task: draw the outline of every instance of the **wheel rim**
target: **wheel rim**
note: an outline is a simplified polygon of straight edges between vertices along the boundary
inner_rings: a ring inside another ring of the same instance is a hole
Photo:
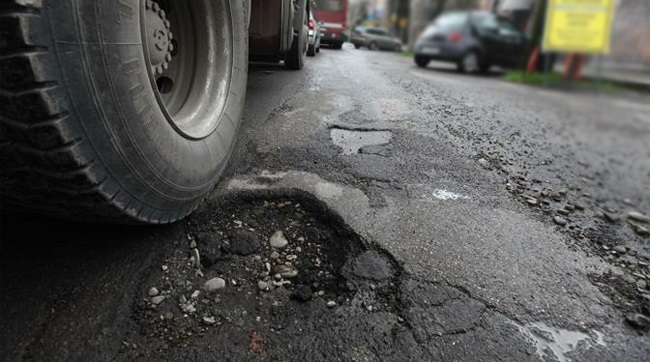
[[[233,30],[230,10],[228,1],[194,0],[175,1],[171,0],[143,0],[142,17],[142,35],[145,55],[149,65],[149,75],[159,106],[172,126],[185,137],[196,139],[205,138],[215,130],[224,111],[232,77],[233,57]]]
[[[468,53],[463,59],[463,68],[468,72],[473,72],[477,69],[478,65],[478,59],[475,53]]]

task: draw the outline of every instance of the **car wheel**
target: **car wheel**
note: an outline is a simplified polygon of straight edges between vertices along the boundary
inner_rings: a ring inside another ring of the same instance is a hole
[[[355,49],[360,49],[361,47],[361,45],[356,44],[354,45]]]
[[[296,27],[298,27],[298,34],[294,35],[293,41],[290,50],[286,56],[285,61],[285,65],[288,69],[295,70],[299,70],[303,68],[306,60],[308,39],[307,13],[304,9],[306,9],[305,3],[303,0],[302,5],[299,9],[303,9],[298,15],[301,18],[295,20]]]
[[[422,68],[426,68],[430,62],[430,59],[424,57],[418,56],[417,55],[414,59],[415,62],[417,66]]]
[[[343,45],[343,43],[342,42],[338,42],[333,45],[333,48],[337,50],[341,50]]]
[[[457,64],[458,71],[465,73],[473,73],[479,70],[479,66],[480,62],[479,54],[475,51],[468,51],[460,59]]]
[[[379,48],[376,42],[371,42],[368,46],[369,50],[373,50],[374,51],[379,49]]]
[[[0,8],[0,70],[0,182],[4,209],[30,210],[52,215],[115,222],[168,223],[180,219],[192,212],[213,188],[228,161],[242,114],[246,89],[248,40],[247,36],[248,2],[239,0],[159,1],[121,0],[118,7],[112,2],[88,0],[26,1],[14,0]]]
[[[311,56],[311,57],[315,56],[316,52],[315,47],[315,45],[309,45],[308,48],[307,52],[307,56]]]

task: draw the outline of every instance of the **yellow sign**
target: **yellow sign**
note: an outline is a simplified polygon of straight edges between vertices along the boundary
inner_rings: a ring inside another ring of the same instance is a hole
[[[542,47],[543,51],[554,51],[607,54],[609,50],[613,17],[616,0],[548,0],[544,37]]]

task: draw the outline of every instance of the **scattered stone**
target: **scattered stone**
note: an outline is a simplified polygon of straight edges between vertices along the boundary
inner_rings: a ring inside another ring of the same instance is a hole
[[[207,233],[199,233],[195,235],[195,239],[199,249],[201,250],[201,264],[204,268],[208,268],[222,258],[222,254],[227,252],[230,250],[226,250],[226,245],[222,245],[223,243],[219,235],[215,234]]]
[[[605,220],[611,223],[615,223],[619,221],[619,216],[613,213],[609,212],[603,212],[603,216]]]
[[[212,325],[216,323],[216,321],[214,317],[210,316],[206,317],[204,316],[202,319],[204,323],[208,325]]]
[[[190,246],[189,244],[190,249],[192,249],[197,248],[197,244],[195,240],[193,240],[190,242]]]
[[[307,285],[302,285],[304,286],[301,286],[291,294],[291,298],[297,300],[301,302],[307,302],[311,300],[313,295],[311,287]]]
[[[627,248],[623,245],[618,245],[613,248],[613,251],[615,251],[620,254],[625,254],[627,252]]]
[[[647,228],[639,225],[635,225],[635,231],[638,235],[642,236],[646,236],[650,235],[650,230]]]
[[[489,162],[485,159],[484,158],[480,158],[478,161],[479,164],[484,167],[488,167],[489,166]]]
[[[151,287],[148,292],[148,295],[151,297],[157,296],[160,292],[159,291],[156,287]]]
[[[273,251],[270,255],[270,258],[274,260],[279,258],[280,256],[280,255],[277,251]]]
[[[554,223],[560,226],[564,226],[567,225],[568,221],[564,218],[560,216],[555,216],[553,219]]]
[[[302,248],[299,246],[296,247],[296,252],[302,252]]]
[[[200,295],[200,291],[198,290],[194,291],[191,295],[191,298],[194,299],[198,299],[199,295]]]
[[[370,250],[363,253],[355,259],[353,267],[353,273],[358,277],[376,280],[382,280],[390,278],[392,275],[392,267],[388,259],[375,251]]]
[[[624,204],[628,206],[633,206],[631,207],[635,206],[632,200],[628,199],[624,199],[623,202]]]
[[[292,255],[287,255],[286,259],[290,261],[296,260],[297,259],[297,255],[291,254]]]
[[[563,209],[557,209],[556,212],[562,215],[566,215],[565,216],[570,214],[569,210]]]
[[[282,231],[277,231],[271,236],[270,240],[270,244],[272,247],[280,249],[285,247],[288,245],[288,241],[285,237]]]
[[[626,320],[632,327],[640,329],[645,329],[650,328],[650,317],[637,313],[630,313],[626,315]]]
[[[164,315],[164,319],[167,320],[171,320],[175,317],[174,316],[172,312],[166,312]]]
[[[269,290],[269,286],[267,282],[263,281],[258,281],[258,289],[262,291],[267,291]]]
[[[538,200],[534,198],[530,197],[532,198],[527,198],[526,202],[531,206],[537,206],[538,204]]]
[[[213,292],[217,290],[225,288],[226,284],[225,280],[221,278],[212,278],[204,283],[203,288],[206,292]]]
[[[628,213],[628,218],[643,223],[650,223],[650,216],[645,215],[635,211],[633,211]]]
[[[196,312],[196,308],[191,304],[187,304],[182,307],[182,310],[186,312],[191,314]]]
[[[283,278],[292,278],[296,276],[297,276],[298,272],[296,269],[286,265],[276,265],[275,267],[274,265],[272,272],[279,275]]]
[[[575,203],[574,205],[577,210],[584,210],[585,208],[585,206],[584,205],[579,203]]]
[[[231,237],[231,252],[238,255],[247,256],[255,253],[259,248],[261,244],[259,237],[256,233],[244,230],[240,230],[233,233]]]
[[[641,279],[636,282],[636,285],[639,290],[645,290],[647,287],[647,282],[645,280]]]
[[[161,269],[163,270],[161,271],[166,271],[168,270],[168,266],[166,265],[162,265]]]
[[[201,266],[201,260],[200,256],[199,251],[197,248],[193,248],[192,250],[191,248],[191,254],[194,261],[194,267],[196,268],[200,268]]]
[[[576,209],[575,205],[571,204],[566,204],[564,208],[565,209],[569,211],[574,211]]]
[[[335,301],[331,300],[332,301],[328,301],[326,305],[327,305],[327,307],[331,308],[336,306],[338,304]]]
[[[166,299],[165,296],[156,296],[151,298],[151,303],[154,303],[152,304],[157,305],[161,303]]]
[[[321,290],[317,292],[318,297],[319,296],[322,296],[326,293],[322,290]]]

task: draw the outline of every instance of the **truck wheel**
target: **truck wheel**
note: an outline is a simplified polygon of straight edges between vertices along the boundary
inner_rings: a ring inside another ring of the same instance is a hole
[[[290,51],[287,54],[285,60],[285,65],[288,69],[295,70],[303,69],[306,59],[308,44],[308,30],[307,21],[308,17],[306,11],[306,5],[304,2],[302,6],[298,6],[299,10],[294,21],[294,29],[298,27],[298,34],[295,34],[292,43]]]
[[[229,158],[243,109],[247,78],[248,24],[249,1],[245,0],[141,1],[49,0],[35,1],[13,0],[0,4],[0,175],[3,209],[10,203],[18,208],[60,216],[116,222],[167,223],[180,219],[192,212],[213,188]]]

